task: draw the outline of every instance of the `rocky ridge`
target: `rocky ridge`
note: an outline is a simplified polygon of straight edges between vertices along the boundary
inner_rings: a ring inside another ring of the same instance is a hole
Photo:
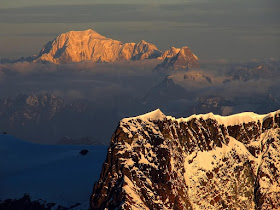
[[[279,153],[280,145],[280,111],[273,112],[265,115],[258,115],[254,113],[243,113],[225,117],[211,114],[196,115],[186,118],[176,119],[165,115],[159,110],[147,114],[132,118],[123,119],[113,135],[99,181],[95,184],[91,200],[91,209],[98,209],[187,209],[275,209],[280,208],[280,184],[279,180],[280,174],[280,157]]]

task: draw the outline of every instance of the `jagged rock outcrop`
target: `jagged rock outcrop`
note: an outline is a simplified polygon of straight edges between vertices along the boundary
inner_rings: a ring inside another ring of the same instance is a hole
[[[104,62],[112,62],[124,60],[139,60],[157,58],[162,54],[155,45],[148,43],[143,40],[138,43],[125,43],[105,37],[90,29],[85,31],[71,31],[60,35],[52,41],[46,44],[39,54],[37,58],[34,59],[35,62],[49,62],[58,64],[61,63],[88,61],[103,63]]]
[[[266,115],[259,115],[252,113],[243,113],[226,117],[211,114],[199,115],[194,115],[188,118],[176,119],[165,115],[159,110],[133,118],[127,118],[122,120],[112,137],[106,160],[103,166],[99,181],[95,184],[91,198],[91,209],[227,209],[280,209],[280,156],[279,152],[280,146],[280,110]]]
[[[180,49],[172,47],[170,49],[163,53],[160,59],[164,59],[162,63],[158,64],[155,69],[159,70],[163,69],[176,70],[187,70],[192,68],[199,67],[198,59],[197,56],[195,56],[189,48],[185,46]]]

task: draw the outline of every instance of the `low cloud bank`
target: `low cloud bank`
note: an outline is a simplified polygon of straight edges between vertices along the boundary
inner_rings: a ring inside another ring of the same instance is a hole
[[[27,94],[36,94],[43,91],[48,92],[72,99],[80,98],[93,99],[104,99],[116,96],[129,95],[137,97],[141,95],[151,87],[159,82],[163,77],[153,71],[153,67],[157,61],[145,61],[141,62],[122,62],[111,64],[104,64],[84,63],[57,65],[51,64],[28,63],[28,62],[9,64],[0,64],[0,77],[1,81],[0,88],[0,96],[14,96],[20,93]]]
[[[225,115],[246,111],[251,111],[262,113],[273,111],[280,108],[280,85],[279,81],[280,75],[280,62],[276,61],[246,63],[242,64],[216,63],[203,64],[200,68],[187,71],[178,71],[162,72],[153,70],[159,61],[156,60],[149,60],[145,61],[135,61],[106,64],[96,64],[88,62],[62,65],[33,63],[0,64],[0,99],[7,97],[14,98],[11,103],[13,108],[2,99],[0,105],[3,109],[0,122],[3,128],[15,135],[38,142],[54,143],[64,136],[76,138],[91,136],[102,142],[108,143],[111,135],[116,127],[119,120],[125,117],[134,116],[159,108],[167,115],[183,117],[193,114],[212,112]],[[30,95],[39,95],[43,93],[47,93],[63,100],[61,107],[56,110],[55,103],[51,104],[47,110],[43,107],[35,108],[25,102],[26,97],[15,99],[19,94]],[[10,118],[14,120],[7,123]]]

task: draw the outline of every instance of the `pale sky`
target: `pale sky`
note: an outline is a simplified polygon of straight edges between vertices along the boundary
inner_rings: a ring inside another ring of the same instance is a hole
[[[92,0],[47,0],[1,0],[0,11],[0,58],[16,58],[29,56],[38,53],[45,44],[61,33],[73,30],[85,30],[90,28],[105,36],[125,42],[137,42],[145,40],[154,44],[161,50],[165,50],[172,46],[178,47],[189,46],[198,57],[203,60],[222,59],[238,61],[239,60],[245,61],[256,59],[280,58],[280,0],[239,0],[185,1],[181,0],[173,1],[163,0],[159,1],[146,0],[142,1],[130,0],[106,0],[102,1]]]

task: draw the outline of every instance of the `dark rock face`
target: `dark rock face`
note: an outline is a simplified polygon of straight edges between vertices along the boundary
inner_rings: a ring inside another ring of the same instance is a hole
[[[279,181],[280,161],[279,151],[280,147],[280,112],[275,112],[263,117],[253,118],[259,120],[243,120],[250,115],[242,114],[224,119],[210,114],[181,119],[166,117],[158,110],[153,113],[162,116],[158,118],[140,117],[123,119],[113,135],[106,159],[99,180],[94,186],[91,202],[91,209],[134,209],[197,209],[275,209],[280,208],[280,185]]]

